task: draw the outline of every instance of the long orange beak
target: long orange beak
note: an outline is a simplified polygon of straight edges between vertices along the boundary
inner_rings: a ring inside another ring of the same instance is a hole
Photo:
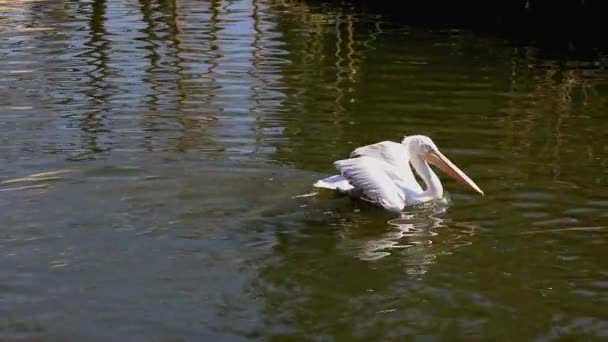
[[[476,185],[474,181],[470,179],[467,175],[454,164],[444,155],[438,151],[431,151],[424,156],[425,160],[437,167],[458,182],[471,189],[472,190],[484,195],[484,192]]]

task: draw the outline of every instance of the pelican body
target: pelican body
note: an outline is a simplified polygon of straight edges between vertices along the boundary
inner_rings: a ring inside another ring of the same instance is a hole
[[[461,170],[442,154],[434,143],[429,137],[421,135],[406,136],[401,143],[385,141],[357,148],[350,154],[350,158],[336,161],[334,165],[340,174],[317,181],[315,187],[333,190],[370,201],[388,210],[397,212],[402,211],[405,207],[443,198],[443,185],[429,164],[434,165],[451,177],[468,188],[483,195],[483,191]],[[421,178],[425,185],[424,189],[415,178],[414,171]]]

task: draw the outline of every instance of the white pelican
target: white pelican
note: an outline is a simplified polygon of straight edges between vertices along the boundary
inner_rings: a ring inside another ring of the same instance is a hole
[[[313,186],[334,190],[373,202],[390,211],[402,211],[405,207],[429,201],[443,197],[443,187],[440,180],[431,168],[429,163],[437,167],[463,185],[483,195],[483,191],[461,170],[442,154],[434,143],[429,137],[421,135],[405,136],[402,143],[385,141],[357,148],[350,154],[350,158],[334,162],[335,167],[342,174],[333,176],[317,181]],[[417,181],[411,167],[415,170],[425,184],[424,191]]]

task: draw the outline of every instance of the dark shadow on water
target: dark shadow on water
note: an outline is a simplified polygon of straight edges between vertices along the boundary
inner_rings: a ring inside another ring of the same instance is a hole
[[[532,0],[466,1],[457,1],[439,0],[410,2],[357,0],[343,1],[313,1],[308,2],[326,10],[332,8],[347,8],[355,12],[373,13],[382,15],[385,20],[420,28],[437,29],[463,29],[486,35],[494,35],[505,38],[522,45],[532,45],[540,47],[551,57],[567,56],[589,59],[597,58],[599,53],[608,51],[608,43],[603,33],[608,28],[605,19],[606,7],[600,0],[584,1],[572,0],[560,1]]]

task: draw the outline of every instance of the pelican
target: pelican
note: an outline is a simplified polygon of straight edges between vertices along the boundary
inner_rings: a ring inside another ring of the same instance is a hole
[[[351,158],[335,161],[334,166],[341,173],[318,181],[312,186],[333,190],[370,201],[390,211],[401,212],[405,207],[443,198],[443,187],[441,181],[429,165],[432,164],[460,183],[470,189],[483,195],[483,191],[461,170],[444,155],[439,150],[435,144],[429,137],[422,135],[405,136],[401,143],[390,141],[384,141],[357,148],[350,154]],[[416,179],[413,170],[421,178],[425,185],[424,190]]]

